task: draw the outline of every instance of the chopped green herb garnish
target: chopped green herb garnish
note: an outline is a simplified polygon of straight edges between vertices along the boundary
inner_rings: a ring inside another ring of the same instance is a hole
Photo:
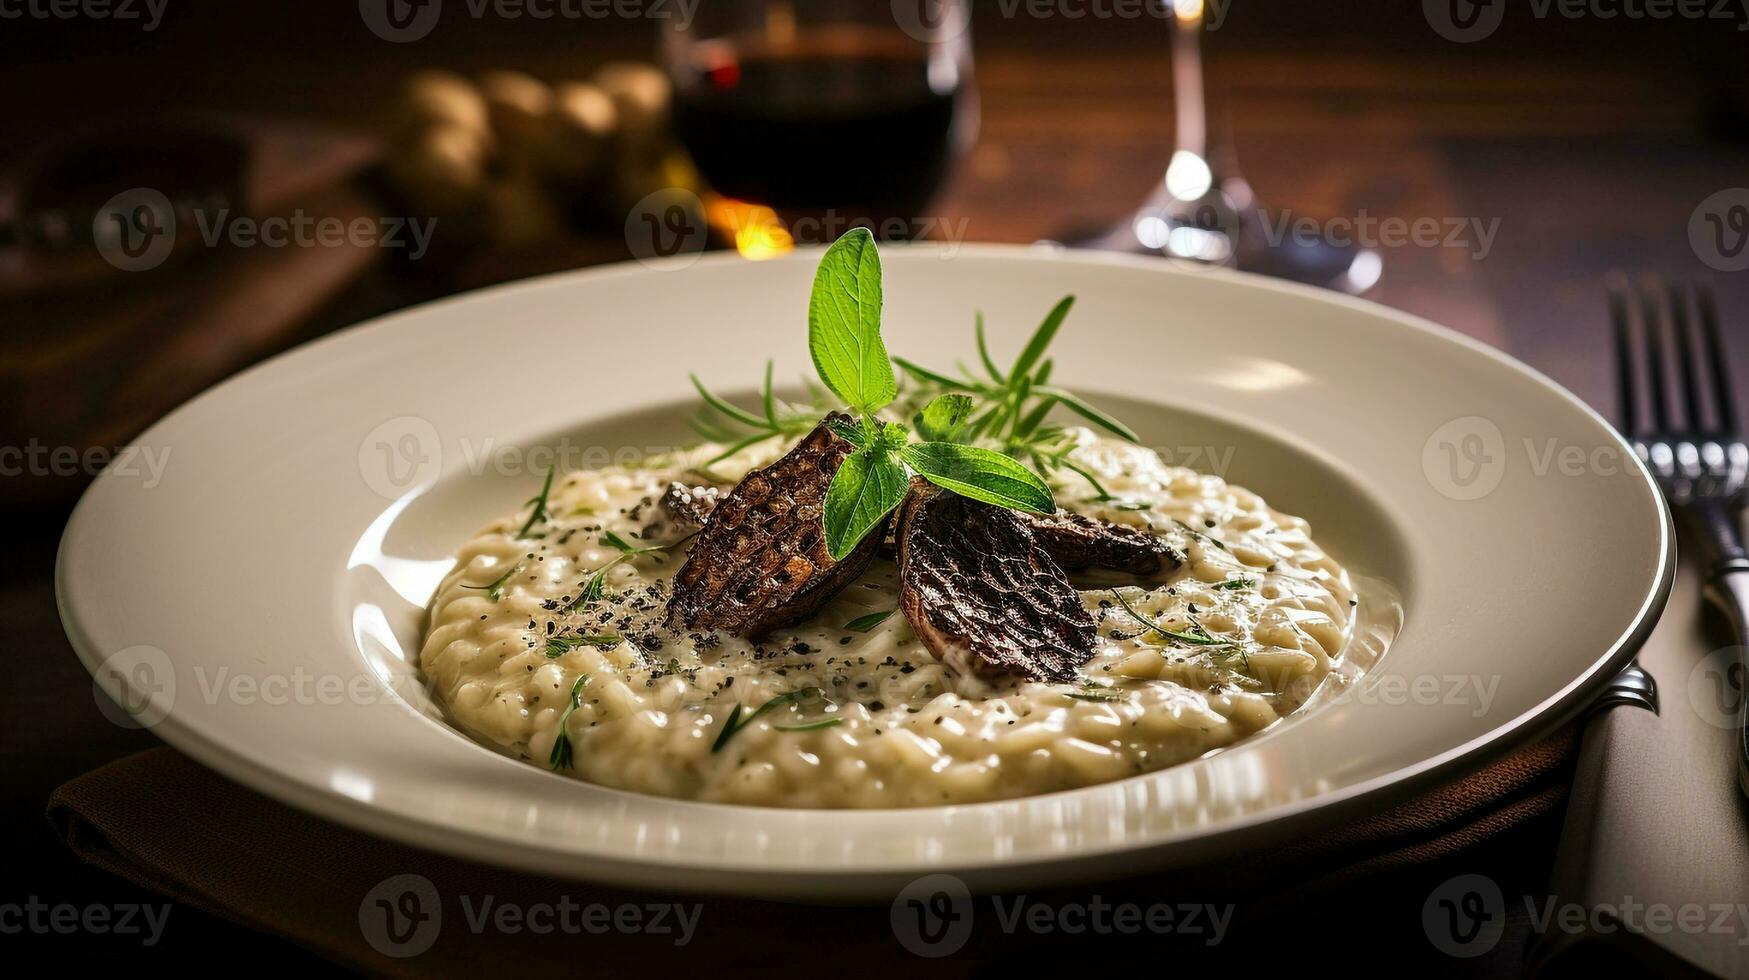
[[[781,706],[792,705],[821,698],[824,694],[818,687],[808,687],[775,696],[757,708],[749,711],[738,703],[733,706],[725,723],[711,749],[713,753],[721,750],[736,733],[764,714]]]
[[[1076,691],[1063,692],[1067,697],[1078,700],[1093,702],[1108,702],[1121,701],[1127,698],[1126,693],[1115,689],[1096,685],[1090,683],[1080,690]]]
[[[1188,524],[1181,520],[1174,519],[1174,523],[1183,530],[1193,536],[1223,551],[1229,551],[1227,544]]]
[[[1212,588],[1218,590],[1237,591],[1250,588],[1256,584],[1255,580],[1244,578],[1236,578],[1213,584]]]
[[[1134,608],[1118,589],[1111,592],[1127,613],[1134,619],[1152,631],[1177,642],[1204,647],[1231,647],[1239,645],[1237,641],[1222,639],[1211,634],[1199,624],[1191,619],[1191,629],[1186,631],[1173,630],[1160,625]]]
[[[866,633],[878,626],[893,614],[894,610],[885,610],[864,615],[845,624],[843,628],[850,631]]]
[[[495,603],[501,601],[505,596],[510,579],[523,568],[525,562],[519,561],[514,564],[501,576],[492,582],[485,585],[470,585],[462,584],[462,588],[486,591],[488,599]]]
[[[577,636],[554,636],[547,639],[546,656],[551,659],[555,659],[572,650],[587,646],[611,647],[623,641],[623,637],[613,634],[586,634]]]
[[[538,496],[527,502],[534,505],[527,521],[515,536],[520,539],[528,537],[530,532],[536,523],[547,521],[549,517],[547,505],[556,470],[556,463],[549,466],[542,489]]]
[[[568,705],[559,717],[555,739],[549,758],[549,767],[555,771],[562,769],[571,769],[573,762],[572,747],[566,726],[571,713],[580,707],[580,696],[582,688],[589,680],[589,674],[582,674],[574,683],[570,691]]]
[[[605,576],[614,567],[626,559],[627,555],[621,554],[593,573],[585,583],[578,596],[562,609],[560,613],[567,613],[588,604],[601,600],[605,593]]]
[[[643,554],[665,550],[666,546],[661,545],[643,546],[634,546],[619,534],[610,530],[605,532],[601,539],[601,543],[615,549],[625,556]]]
[[[836,727],[842,723],[844,719],[835,717],[796,724],[784,725],[773,724],[773,728],[779,731],[788,732],[801,732],[818,730]]]

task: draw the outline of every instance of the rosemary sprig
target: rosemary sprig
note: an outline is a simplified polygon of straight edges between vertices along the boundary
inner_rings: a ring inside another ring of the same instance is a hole
[[[773,697],[757,708],[749,710],[737,703],[733,706],[723,727],[712,746],[712,753],[720,751],[736,733],[748,726],[760,716],[781,706],[794,705],[824,697],[822,691],[816,687],[806,687]],[[797,726],[783,730],[805,730]],[[841,721],[841,719],[823,719],[833,721]]]
[[[528,537],[529,533],[537,522],[544,522],[551,519],[547,509],[549,496],[556,470],[556,463],[549,466],[542,489],[537,497],[527,502],[533,505],[529,518],[515,536],[520,539]]]
[[[802,435],[811,430],[818,421],[821,406],[795,407],[777,398],[773,389],[773,362],[768,360],[759,394],[761,411],[756,413],[738,407],[709,390],[695,374],[690,378],[705,404],[688,423],[702,438],[726,445],[723,450],[700,466],[707,468],[755,444],[773,438]]]
[[[569,694],[569,704],[561,714],[557,726],[557,733],[549,758],[550,768],[554,771],[573,768],[573,750],[566,726],[570,715],[580,707],[580,695],[582,689],[589,679],[589,674],[581,674],[574,683]]]
[[[972,395],[978,401],[965,425],[966,441],[986,440],[997,445],[1002,452],[1020,459],[1031,459],[1042,468],[1055,468],[1071,446],[1062,445],[1065,429],[1045,422],[1052,408],[1059,404],[1100,428],[1132,442],[1140,439],[1128,426],[1067,390],[1047,385],[1054,363],[1043,356],[1074,305],[1073,295],[1060,300],[1035,331],[1010,368],[1002,371],[990,352],[982,313],[975,316],[974,334],[984,376],[979,376],[961,364],[958,378],[902,358],[892,359],[914,380],[952,392]]]

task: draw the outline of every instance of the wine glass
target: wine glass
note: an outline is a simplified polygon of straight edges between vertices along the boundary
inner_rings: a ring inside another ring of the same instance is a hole
[[[916,17],[895,16],[908,6],[860,0],[727,0],[701,6],[690,24],[673,26],[663,35],[662,56],[675,88],[675,129],[709,188],[705,212],[713,227],[753,258],[780,253],[796,242],[827,242],[860,224],[886,240],[925,237],[933,226],[923,212],[976,135],[976,112],[966,7],[961,0],[918,0]]]
[[[1378,251],[1361,246],[1268,233],[1265,216],[1250,187],[1230,161],[1217,162],[1211,157],[1206,96],[1201,56],[1204,0],[1172,0],[1172,62],[1177,144],[1161,182],[1145,204],[1117,226],[1097,236],[1070,242],[1076,247],[1156,254],[1199,264],[1225,266],[1358,294],[1374,286],[1383,267]]]

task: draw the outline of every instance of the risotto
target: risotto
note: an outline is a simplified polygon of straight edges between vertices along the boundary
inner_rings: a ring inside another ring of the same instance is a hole
[[[1006,799],[1106,782],[1178,764],[1252,735],[1300,707],[1331,675],[1352,637],[1356,598],[1348,574],[1313,542],[1307,524],[1220,478],[1168,465],[1153,450],[1074,429],[1074,464],[1097,478],[1105,493],[1092,495],[1083,477],[1065,468],[1050,479],[1058,504],[1068,511],[1161,534],[1185,559],[1168,578],[1138,584],[1114,575],[1075,578],[1083,602],[1098,623],[1095,654],[1069,683],[984,679],[952,672],[932,655],[899,611],[899,572],[888,552],[809,619],[752,642],[726,634],[692,634],[665,625],[672,580],[688,544],[660,535],[656,503],[672,482],[704,483],[692,466],[722,450],[708,445],[650,466],[572,472],[553,481],[539,533],[529,534],[528,507],[492,522],[464,545],[433,599],[420,663],[454,724],[502,753],[602,786],[694,800],[782,807],[859,808],[910,807]],[[773,439],[711,466],[711,475],[730,483],[788,449]],[[1219,646],[1179,642],[1185,633],[1221,638]]]

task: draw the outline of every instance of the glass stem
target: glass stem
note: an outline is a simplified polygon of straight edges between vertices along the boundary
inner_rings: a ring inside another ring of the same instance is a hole
[[[1177,150],[1191,153],[1207,161],[1207,118],[1200,44],[1202,17],[1202,0],[1172,0],[1174,8],[1172,62],[1173,68]]]

